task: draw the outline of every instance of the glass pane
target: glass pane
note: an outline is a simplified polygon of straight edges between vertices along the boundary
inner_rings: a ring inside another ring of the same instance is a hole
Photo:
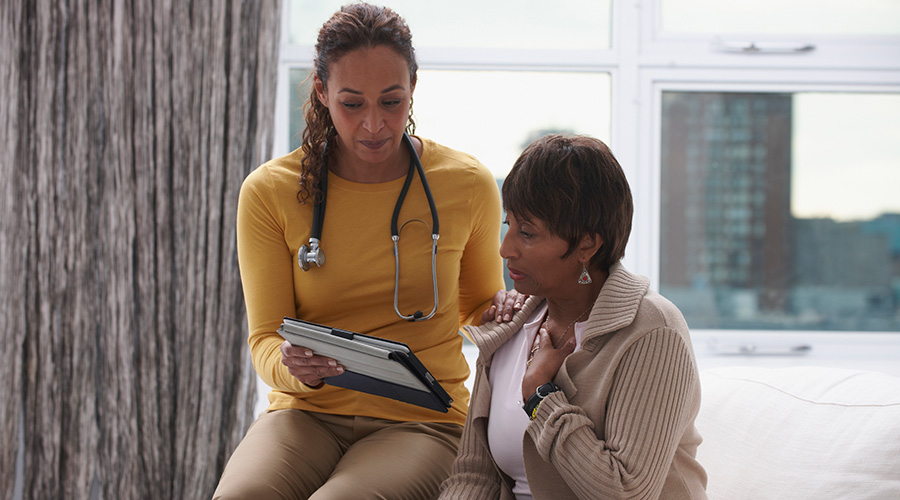
[[[304,112],[304,105],[308,99],[312,90],[311,68],[291,68],[289,74],[289,90],[290,94],[289,101],[289,134],[288,144],[291,151],[302,145],[302,132],[305,127]]]
[[[900,331],[900,131],[900,94],[664,92],[662,103],[661,292],[678,305],[693,328],[877,331]]]
[[[473,155],[492,170],[498,179],[503,179],[524,147],[539,136],[551,132],[588,134],[609,143],[610,117],[610,76],[604,73],[520,72],[420,70],[414,97],[414,116],[417,126],[417,134]],[[307,80],[310,69],[294,68],[290,72],[290,148],[300,147],[304,124],[302,106],[311,91],[311,80]],[[555,96],[549,99],[549,88]]]
[[[551,49],[607,49],[610,43],[610,0],[562,0],[550,3],[539,0],[499,0],[488,2],[476,0],[460,0],[436,2],[417,0],[396,0],[387,4],[407,20],[416,47]],[[319,30],[324,22],[347,1],[343,0],[291,0],[288,4],[289,25],[288,40],[291,44],[314,45]]]
[[[418,134],[475,156],[493,171],[498,180],[504,178],[525,146],[541,135],[552,132],[584,133],[609,142],[610,76],[604,73],[466,71],[420,70],[414,98],[414,109]]]
[[[712,34],[811,34],[834,35],[900,35],[900,2],[893,0],[861,0],[847,1],[825,0],[759,0],[751,2],[740,0],[661,0],[662,31],[669,33]]]

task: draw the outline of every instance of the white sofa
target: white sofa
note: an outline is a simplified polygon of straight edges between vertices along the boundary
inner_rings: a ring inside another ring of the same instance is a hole
[[[701,368],[702,404],[696,423],[703,438],[697,457],[708,473],[708,496],[715,500],[900,500],[900,377],[870,371],[805,366],[788,368],[738,367]],[[266,408],[268,387],[259,381],[258,413]],[[478,351],[469,343],[462,348],[473,370]],[[466,382],[470,390],[474,376]]]
[[[809,499],[900,500],[900,378],[879,372],[803,366],[787,368],[710,368],[701,371],[702,403],[696,424],[704,440],[698,451],[698,459],[708,472],[708,493],[711,500],[800,500]]]

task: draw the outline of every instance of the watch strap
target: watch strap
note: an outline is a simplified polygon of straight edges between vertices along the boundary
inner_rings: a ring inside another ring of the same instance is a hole
[[[561,389],[552,382],[548,382],[538,387],[533,395],[532,394],[523,406],[523,409],[530,419],[534,420],[538,408],[542,400],[550,394]]]

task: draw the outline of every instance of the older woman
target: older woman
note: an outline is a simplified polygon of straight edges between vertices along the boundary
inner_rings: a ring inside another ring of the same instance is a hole
[[[472,402],[451,477],[443,484],[442,499],[557,499],[576,498],[705,499],[706,474],[694,457],[701,438],[693,424],[700,405],[700,383],[687,325],[677,307],[650,289],[648,279],[627,272],[620,262],[630,233],[633,208],[631,193],[623,171],[606,144],[588,137],[547,136],[530,145],[519,158],[502,187],[509,230],[500,248],[518,292],[531,296],[511,322],[466,328],[480,350]]]

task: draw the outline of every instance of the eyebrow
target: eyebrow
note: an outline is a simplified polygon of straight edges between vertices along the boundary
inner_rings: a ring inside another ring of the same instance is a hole
[[[399,84],[395,84],[382,90],[380,94],[384,94],[396,90],[404,90],[403,86]],[[338,93],[349,93],[359,95],[363,95],[360,91],[348,88],[343,88],[339,90],[338,89]]]
[[[530,218],[526,215],[515,215],[513,212],[512,216],[516,221],[519,225],[521,225],[527,223],[533,224]],[[507,209],[506,214],[506,218],[508,221],[509,216],[512,214]]]

